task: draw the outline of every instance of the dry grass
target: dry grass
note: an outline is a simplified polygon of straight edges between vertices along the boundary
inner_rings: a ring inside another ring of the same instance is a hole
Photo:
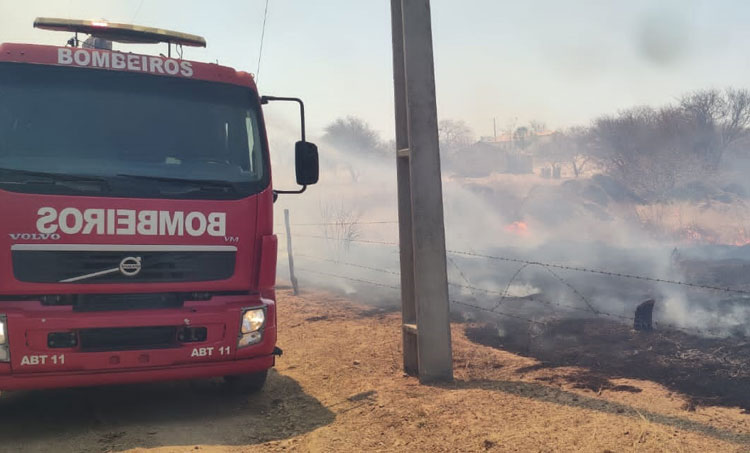
[[[298,299],[284,294],[280,297],[281,345],[287,352],[278,365],[279,372],[298,381],[304,390],[336,414],[335,422],[297,438],[273,442],[262,446],[271,450],[289,447],[297,450],[376,451],[694,451],[744,451],[750,441],[750,422],[737,408],[700,407],[692,413],[684,409],[685,398],[653,382],[628,379],[614,379],[616,386],[639,388],[639,393],[602,389],[595,391],[577,388],[574,382],[565,377],[587,371],[573,367],[534,369],[535,360],[473,343],[466,338],[463,325],[453,325],[455,383],[438,386],[420,386],[416,379],[402,375],[400,360],[399,314],[395,313],[374,314],[366,308],[332,295],[307,293]],[[305,320],[323,313],[332,319],[310,323]]]
[[[589,370],[575,366],[541,367],[535,359],[471,342],[464,334],[466,324],[453,324],[455,383],[425,387],[401,372],[400,314],[374,309],[325,293],[305,293],[298,298],[283,290],[278,300],[280,326],[279,346],[285,350],[263,393],[241,399],[224,393],[213,383],[178,383],[21,393],[0,402],[0,451],[139,451],[180,452],[310,451],[551,452],[568,451],[601,452],[655,451],[750,452],[750,419],[737,408],[700,406],[693,411],[685,410],[685,396],[670,391],[655,382],[612,377],[610,385],[578,385]],[[641,391],[622,391],[632,387]]]
[[[636,216],[647,230],[660,235],[689,243],[710,243],[734,245],[741,246],[750,243],[750,208],[742,201],[738,200],[730,204],[715,202],[694,203],[682,202],[674,202],[667,204],[635,205]]]

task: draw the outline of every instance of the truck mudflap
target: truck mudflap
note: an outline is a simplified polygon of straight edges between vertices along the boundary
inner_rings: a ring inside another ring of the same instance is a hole
[[[219,362],[230,362],[262,356],[270,356],[272,365],[276,335],[273,302],[269,306],[259,301],[249,304],[247,300],[230,303],[205,303],[187,304],[181,309],[97,312],[77,313],[70,310],[12,310],[7,311],[8,337],[10,348],[10,373],[19,376],[42,373],[47,374],[119,372],[130,370],[161,369],[172,368],[186,370]],[[262,305],[269,307],[261,339],[257,344],[238,348],[238,342],[241,316],[244,308]],[[4,369],[0,366],[0,383]]]

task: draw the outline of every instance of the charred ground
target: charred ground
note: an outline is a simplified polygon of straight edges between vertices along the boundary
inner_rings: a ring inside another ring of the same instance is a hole
[[[466,326],[466,337],[480,344],[498,348],[536,359],[540,362],[521,372],[559,367],[580,367],[587,370],[555,378],[541,377],[536,379],[553,382],[559,379],[574,386],[597,392],[604,390],[634,392],[641,391],[638,387],[612,384],[612,379],[623,378],[640,379],[656,382],[673,391],[686,396],[685,408],[695,410],[696,405],[740,407],[750,414],[750,342],[744,337],[713,339],[705,338],[674,330],[636,331],[630,326],[604,319],[562,319],[548,321],[544,327],[528,330],[526,334],[499,336],[499,329],[508,329],[492,323]]]

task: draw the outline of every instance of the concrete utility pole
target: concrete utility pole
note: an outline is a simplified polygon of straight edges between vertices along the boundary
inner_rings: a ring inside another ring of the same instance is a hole
[[[419,375],[420,382],[449,381],[453,379],[443,208],[437,118],[430,8],[430,0],[391,0],[395,105],[400,245],[404,367],[406,373]]]

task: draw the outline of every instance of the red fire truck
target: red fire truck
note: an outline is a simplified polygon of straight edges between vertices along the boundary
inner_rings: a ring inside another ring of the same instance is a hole
[[[0,44],[0,390],[51,388],[223,376],[236,389],[260,390],[279,350],[276,346],[275,276],[278,240],[273,232],[272,207],[278,193],[299,193],[318,180],[318,149],[304,138],[304,106],[298,98],[259,97],[252,75],[216,64],[187,61],[172,54],[183,46],[205,46],[204,38],[183,33],[117,23],[38,18],[35,27],[66,32],[72,37],[64,47],[18,44]],[[298,191],[272,190],[268,145],[261,105],[273,100],[297,101],[301,112],[302,139],[295,146]],[[144,55],[111,50],[113,42],[167,44],[167,55]],[[91,35],[85,42],[78,41],[79,34]]]

